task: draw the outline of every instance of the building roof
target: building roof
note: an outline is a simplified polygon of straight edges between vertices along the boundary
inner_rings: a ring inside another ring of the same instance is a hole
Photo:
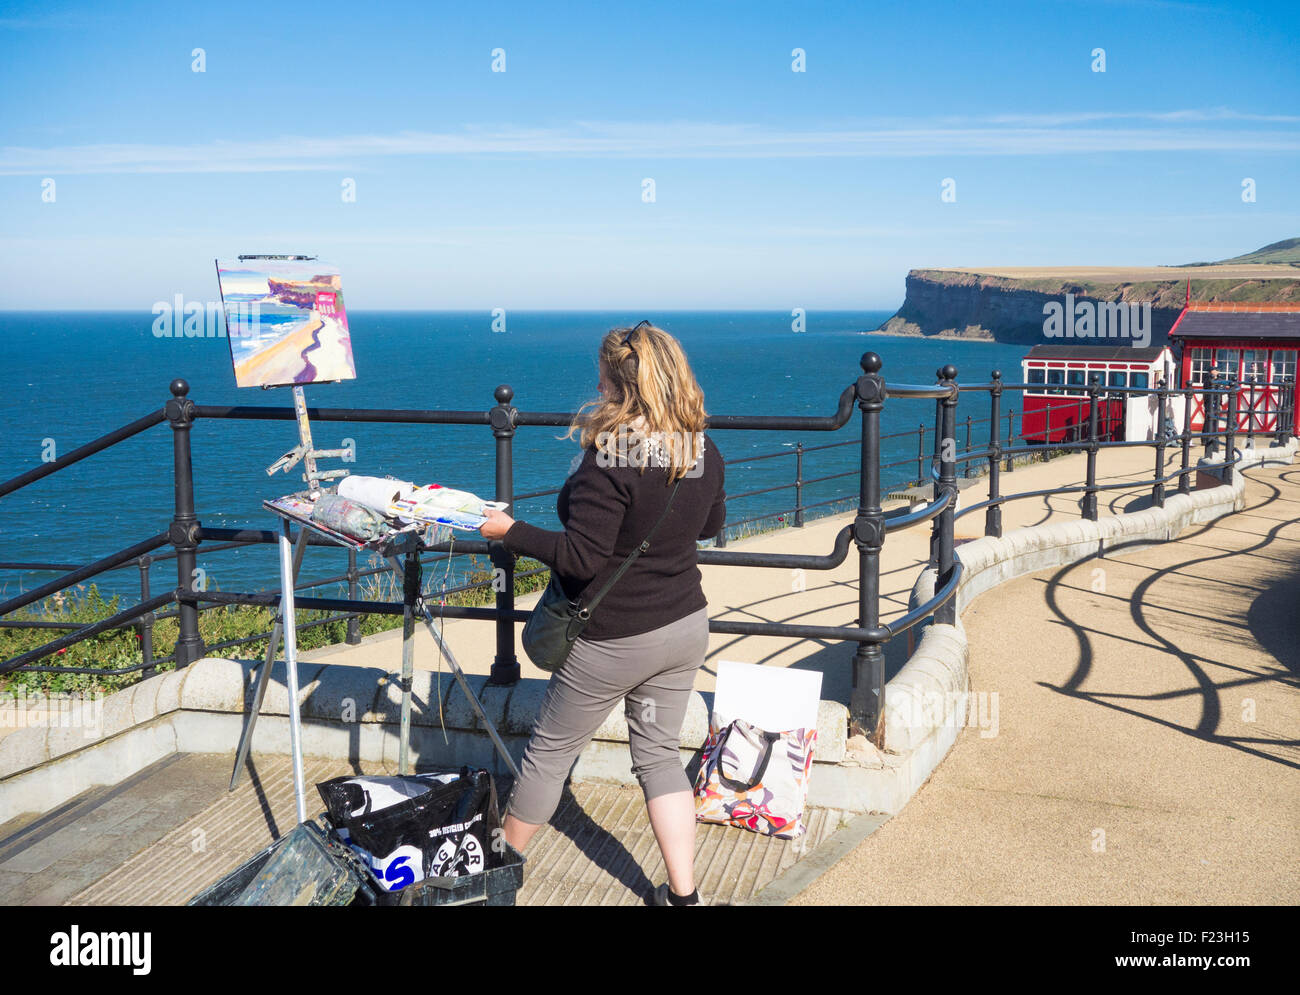
[[[1170,331],[1170,338],[1241,339],[1300,339],[1300,303],[1205,303],[1193,302],[1186,307]]]
[[[1167,346],[1134,347],[1130,346],[1077,344],[1073,345],[1057,344],[1045,344],[1033,346],[1024,358],[1033,360],[1054,359],[1088,361],[1151,362],[1158,359]]]

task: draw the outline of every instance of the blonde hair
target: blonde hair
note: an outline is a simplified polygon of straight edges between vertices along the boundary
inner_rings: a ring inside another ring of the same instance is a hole
[[[606,382],[605,395],[581,406],[564,438],[570,438],[577,432],[583,450],[595,443],[600,454],[611,461],[629,459],[625,447],[629,437],[640,452],[645,453],[647,437],[662,432],[660,451],[666,457],[670,481],[684,477],[700,456],[707,417],[703,395],[678,340],[653,324],[644,323],[634,328],[614,328],[603,337],[598,353],[598,367]],[[649,459],[633,457],[630,461],[643,472]]]

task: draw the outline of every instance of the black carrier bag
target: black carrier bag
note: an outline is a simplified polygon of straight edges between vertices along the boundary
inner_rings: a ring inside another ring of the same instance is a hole
[[[327,807],[328,819],[337,836],[359,855],[373,879],[376,905],[514,904],[515,891],[522,885],[523,857],[507,844],[501,831],[495,784],[488,770],[460,767],[402,776],[362,776],[337,778],[316,785]]]

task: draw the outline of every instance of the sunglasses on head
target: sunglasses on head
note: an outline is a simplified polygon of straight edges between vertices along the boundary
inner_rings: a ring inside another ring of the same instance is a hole
[[[648,326],[652,324],[648,318],[638,323],[636,326],[629,330],[622,341],[622,344],[626,346],[630,346],[630,340],[632,336],[643,327]]]

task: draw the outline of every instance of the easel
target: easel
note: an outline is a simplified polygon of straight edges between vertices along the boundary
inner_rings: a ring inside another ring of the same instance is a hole
[[[303,783],[297,664],[295,588],[311,527],[300,527],[296,542],[292,541],[290,519],[281,515],[281,534],[279,538],[279,553],[281,577],[281,600],[269,638],[265,659],[259,675],[248,719],[242,733],[229,790],[234,791],[251,747],[252,737],[269,682],[269,676],[282,639],[285,650],[287,688],[290,700],[290,737],[298,817],[299,822],[306,821],[305,790]],[[300,443],[266,469],[269,476],[281,470],[287,472],[301,460],[304,466],[303,478],[313,501],[322,494],[321,481],[347,476],[348,469],[318,470],[317,458],[350,456],[350,449],[320,450],[314,449],[303,387],[295,384],[292,389]]]
[[[309,535],[312,531],[348,548],[379,552],[403,583],[402,697],[399,748],[399,774],[410,774],[410,725],[414,659],[414,625],[417,614],[424,622],[462,690],[512,774],[518,779],[518,768],[467,681],[459,665],[444,639],[441,618],[435,619],[421,592],[419,553],[428,546],[423,535],[436,532],[432,527],[416,532],[413,526],[377,540],[363,541],[344,535],[265,501],[262,505],[280,517],[279,551],[281,586],[279,606],[236,756],[229,790],[234,791],[250,751],[253,736],[279,646],[283,640],[289,703],[290,738],[297,817],[299,823],[307,821],[302,753],[297,662],[295,587]],[[302,385],[292,387],[300,443],[266,469],[269,476],[302,462],[309,499],[314,503],[322,493],[321,482],[349,475],[348,469],[319,470],[317,458],[341,458],[351,454],[349,449],[315,450]],[[239,256],[240,261],[259,259],[311,260],[305,256]],[[363,611],[368,602],[356,601],[351,603]],[[292,524],[300,526],[296,540],[292,536]]]

